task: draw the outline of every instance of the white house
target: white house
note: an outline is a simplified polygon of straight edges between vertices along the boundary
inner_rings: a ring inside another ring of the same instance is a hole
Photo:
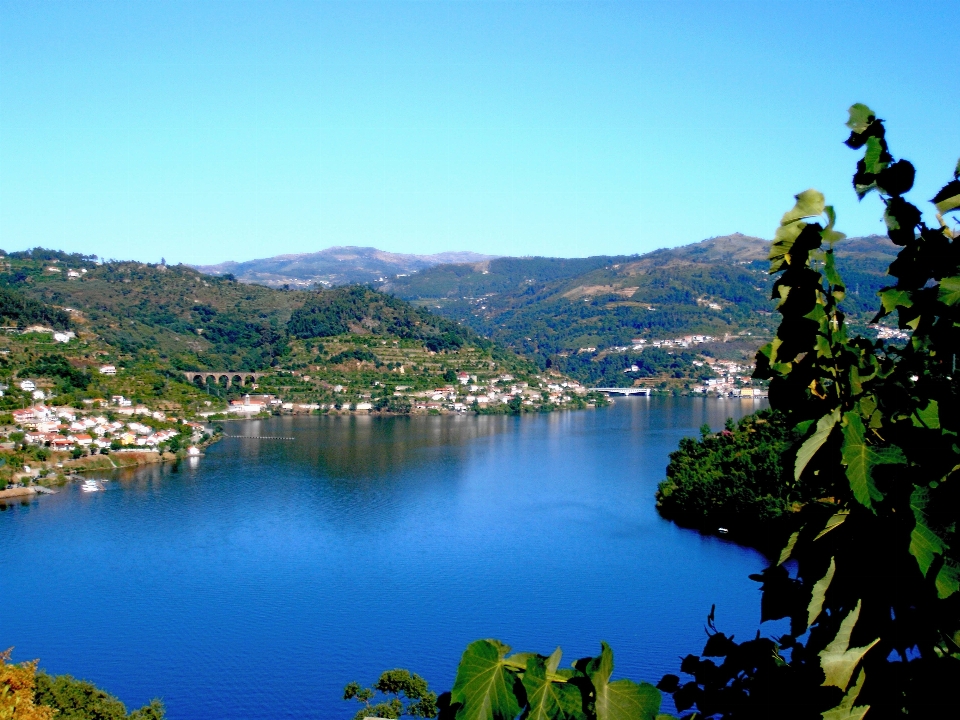
[[[36,386],[34,382],[30,380],[24,380],[20,382],[20,386],[21,390],[25,391],[29,391],[31,392],[35,390]]]
[[[116,375],[117,371],[115,365],[105,365],[100,367],[99,373],[105,375]]]

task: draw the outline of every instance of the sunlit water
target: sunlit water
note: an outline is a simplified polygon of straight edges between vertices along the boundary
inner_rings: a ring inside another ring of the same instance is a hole
[[[0,647],[16,646],[14,659],[40,658],[46,670],[90,679],[135,707],[158,695],[166,702],[169,718],[350,718],[356,709],[339,698],[347,681],[372,682],[383,669],[402,666],[424,675],[438,691],[450,688],[461,651],[473,639],[494,636],[518,649],[549,653],[559,643],[567,661],[597,652],[602,638],[614,647],[617,675],[656,682],[664,672],[677,672],[680,655],[703,649],[705,616],[716,602],[719,626],[744,637],[757,631],[759,587],[746,576],[764,566],[759,553],[664,522],[655,512],[653,494],[676,442],[706,422],[715,428],[758,407],[752,400],[621,398],[611,409],[517,417],[287,418],[228,424],[228,434],[291,436],[296,440],[224,439],[192,466],[143,468],[107,483],[105,492],[85,494],[74,486],[0,512]]]

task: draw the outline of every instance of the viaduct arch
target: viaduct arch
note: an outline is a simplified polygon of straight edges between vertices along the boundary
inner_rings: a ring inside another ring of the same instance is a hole
[[[211,377],[218,385],[222,378],[226,378],[226,387],[230,388],[234,383],[243,386],[251,379],[255,382],[266,373],[252,372],[228,371],[185,371],[183,372],[189,383],[194,384],[199,377],[205,385]]]

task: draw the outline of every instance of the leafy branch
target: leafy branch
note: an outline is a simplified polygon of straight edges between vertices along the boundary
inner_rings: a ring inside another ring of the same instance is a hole
[[[682,684],[678,676],[666,676],[660,685],[682,710],[696,706],[702,715],[733,718],[765,716],[770,707],[789,701],[793,717],[845,718],[923,716],[956,712],[952,689],[960,672],[960,560],[956,532],[960,497],[956,359],[960,337],[960,247],[944,216],[960,209],[960,167],[933,199],[938,226],[927,226],[919,209],[906,199],[917,173],[911,162],[892,156],[883,121],[866,105],[850,107],[848,147],[864,151],[853,177],[854,190],[861,199],[874,192],[881,198],[889,239],[902,248],[887,272],[895,281],[880,291],[875,323],[890,315],[910,337],[903,347],[849,334],[842,309],[846,288],[835,266],[833,246],[845,237],[835,229],[835,213],[816,189],[802,192],[782,219],[769,254],[781,322],[775,338],[758,352],[756,377],[770,379],[770,403],[798,433],[793,481],[830,488],[830,499],[808,505],[801,513],[803,523],[774,564],[753,578],[762,583],[761,621],[789,619],[791,631],[781,637],[736,643],[715,628],[711,612],[704,656],[687,656],[680,669],[694,678]]]

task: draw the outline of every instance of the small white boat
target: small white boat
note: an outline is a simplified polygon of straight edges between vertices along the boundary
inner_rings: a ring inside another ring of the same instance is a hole
[[[717,531],[722,534],[726,534],[730,531],[728,529],[723,527],[719,527]]]
[[[84,480],[81,486],[81,490],[84,492],[98,492],[101,488],[98,483],[94,480]]]

